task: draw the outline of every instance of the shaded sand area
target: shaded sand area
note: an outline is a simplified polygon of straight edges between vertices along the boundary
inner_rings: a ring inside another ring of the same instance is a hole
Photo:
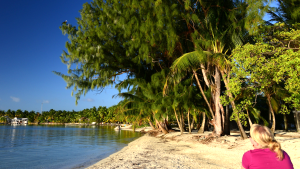
[[[182,135],[177,132],[173,132],[166,135],[160,133],[154,137],[155,134],[149,133],[128,144],[128,146],[91,166],[87,169],[94,169],[99,168],[103,169],[126,168],[147,168],[151,169],[158,168],[170,169],[177,168],[191,168],[189,169],[210,168],[216,169],[223,168],[232,168],[234,169],[241,168],[241,162],[244,152],[253,149],[249,139],[245,140],[241,140],[240,136],[234,133],[229,136],[214,139],[206,138],[204,137],[210,133],[208,132],[200,135],[195,133],[191,134],[184,133]],[[281,143],[282,149],[288,153],[291,159],[295,169],[300,168],[300,133],[288,133],[280,132],[279,134],[286,136],[293,136],[299,138],[285,137],[275,137]]]

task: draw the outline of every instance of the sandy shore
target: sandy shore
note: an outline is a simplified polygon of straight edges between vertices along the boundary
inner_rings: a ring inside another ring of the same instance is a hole
[[[253,148],[248,139],[246,140],[241,140],[239,134],[232,134],[231,136],[227,136],[212,140],[204,139],[204,135],[210,134],[208,132],[203,135],[195,134],[187,134],[187,133],[180,135],[180,133],[174,132],[166,135],[161,134],[154,137],[150,136],[147,134],[128,144],[128,146],[91,166],[87,169],[94,169],[99,168],[103,169],[126,168],[165,168],[163,169],[172,168],[189,168],[193,169],[206,168],[211,168],[215,169],[224,168],[240,168],[243,153]],[[300,168],[300,138],[280,137],[275,138],[280,142],[282,147],[289,155],[293,163],[295,169]],[[300,136],[300,133],[286,133],[282,132],[279,134],[287,135]]]

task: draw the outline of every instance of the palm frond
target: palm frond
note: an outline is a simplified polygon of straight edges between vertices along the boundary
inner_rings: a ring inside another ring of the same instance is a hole
[[[180,57],[175,60],[172,65],[171,68],[172,71],[176,71],[180,72],[185,71],[189,71],[190,69],[194,69],[198,67],[199,67],[200,63],[204,63],[206,59],[206,54],[201,51],[194,51],[192,52],[186,53]]]

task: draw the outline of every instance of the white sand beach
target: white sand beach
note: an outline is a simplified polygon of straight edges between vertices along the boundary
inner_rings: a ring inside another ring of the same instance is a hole
[[[204,139],[205,135],[209,134],[209,131],[201,135],[196,133],[190,134],[185,133],[181,135],[179,132],[173,132],[166,135],[160,134],[154,137],[147,134],[128,144],[128,146],[91,166],[87,169],[95,169],[136,168],[147,168],[151,169],[158,168],[171,169],[176,168],[197,169],[201,168],[206,169],[221,169],[225,168],[240,169],[243,154],[248,150],[253,149],[249,139],[242,140],[238,134],[233,134],[229,136],[226,136],[212,140]],[[281,143],[282,149],[288,153],[291,159],[295,169],[300,168],[300,138],[284,137],[275,137]],[[280,134],[299,137],[300,133],[287,133],[281,132]]]

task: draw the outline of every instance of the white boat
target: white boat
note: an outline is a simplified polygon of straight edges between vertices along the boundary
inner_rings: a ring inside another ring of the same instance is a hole
[[[14,117],[16,118],[11,119],[11,124],[15,125],[19,124],[26,125],[28,124],[28,118],[20,118]]]
[[[22,118],[21,121],[22,119],[22,123],[21,124],[27,125],[28,123],[28,118]]]
[[[11,124],[15,125],[16,124],[21,124],[19,122],[21,121],[16,117],[11,120]]]
[[[119,125],[113,129],[116,130],[129,129],[133,128],[132,127],[132,125],[125,125],[127,124],[123,125],[125,126]]]
[[[121,126],[119,125],[115,127],[114,130],[121,130]]]

